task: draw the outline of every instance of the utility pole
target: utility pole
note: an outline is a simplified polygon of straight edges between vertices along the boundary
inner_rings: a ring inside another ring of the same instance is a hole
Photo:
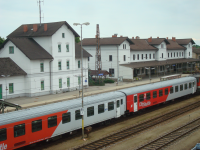
[[[43,1],[39,0],[39,1],[36,2],[39,4],[39,15],[40,25],[41,27],[41,18],[45,18],[44,17],[44,14],[43,17],[41,17],[41,3],[42,1],[44,5],[44,0]]]

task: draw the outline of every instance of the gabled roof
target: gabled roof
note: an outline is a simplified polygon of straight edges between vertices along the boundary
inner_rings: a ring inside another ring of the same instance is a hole
[[[167,50],[186,50],[186,48],[180,45],[176,42],[175,42],[172,40],[168,40],[169,43],[171,43],[167,45]]]
[[[33,25],[36,25],[34,24],[27,24],[28,30],[27,32],[24,32],[23,27],[25,24],[20,26],[14,31],[10,34],[9,33],[8,37],[37,37],[48,36],[52,36],[61,26],[65,24],[69,29],[70,30],[72,31],[75,36],[76,37],[80,37],[70,25],[65,21],[61,21],[61,22],[43,23],[42,23],[40,27],[40,24],[36,24],[38,28],[36,32],[33,31]],[[44,31],[44,24],[47,24],[47,31]]]
[[[14,76],[23,75],[27,75],[27,73],[16,64],[12,59],[8,57],[9,58],[0,58],[0,75],[7,75]]]
[[[81,46],[80,45],[76,43],[75,46],[75,58],[81,58]],[[91,57],[93,56],[84,49],[83,50],[83,57]]]
[[[9,40],[19,49],[31,60],[46,59],[53,59],[53,57],[42,47],[33,39],[31,38],[9,38],[7,39],[6,39],[2,45],[1,44],[0,50],[4,47],[5,43],[7,43]]]
[[[130,48],[131,51],[146,50],[157,50],[159,49],[148,44],[147,40],[145,39],[131,39],[131,40],[134,44],[135,45],[131,45]]]
[[[200,54],[200,48],[194,48],[193,46],[192,50],[194,53],[199,54]]]
[[[100,45],[119,45],[125,41],[126,40],[131,44],[135,44],[127,37],[112,37],[110,38],[100,38]],[[82,45],[85,46],[93,46],[97,44],[96,42],[96,38],[86,38],[82,40]]]
[[[150,45],[160,45],[163,41],[167,44],[171,44],[164,38],[152,38],[152,42],[148,42],[148,38],[147,41]]]
[[[188,39],[176,39],[176,42],[181,45],[186,45],[190,43],[191,41],[192,44],[196,44],[195,43],[192,38]]]

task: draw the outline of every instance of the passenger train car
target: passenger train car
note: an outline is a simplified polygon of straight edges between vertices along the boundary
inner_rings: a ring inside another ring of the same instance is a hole
[[[82,117],[80,112],[82,101],[79,97],[78,99],[71,100],[45,105],[31,108],[8,113],[0,114],[0,150],[9,149],[14,149],[38,142],[38,141],[47,140],[63,134],[74,131],[81,128],[81,119]],[[84,97],[84,116],[85,126],[107,121],[113,118],[117,118],[127,113],[136,112],[147,107],[168,101],[183,96],[191,94],[196,92],[197,88],[197,79],[194,77],[186,77],[177,79],[154,83],[120,90],[118,91],[105,93],[93,96]]]

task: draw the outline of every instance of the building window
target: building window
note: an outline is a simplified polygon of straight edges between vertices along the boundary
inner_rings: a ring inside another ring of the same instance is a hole
[[[9,54],[14,54],[14,47],[13,46],[9,46]]]
[[[112,61],[112,55],[109,55],[109,61]]]
[[[5,128],[1,129],[0,130],[0,141],[8,140],[7,139],[7,129]]]
[[[62,38],[65,38],[65,33],[62,33]]]
[[[148,58],[146,53],[146,60]]]
[[[179,52],[179,57],[181,57],[181,52]]]
[[[44,90],[44,81],[41,81],[41,90]]]
[[[59,79],[59,88],[62,88],[62,79]]]
[[[126,55],[124,55],[124,61],[126,61]]]
[[[67,123],[71,121],[71,113],[69,112],[62,114],[62,124],[63,124]]]
[[[103,113],[104,113],[104,104],[100,104],[99,106],[98,104],[98,114]]]
[[[172,56],[172,51],[171,53],[171,58]]]
[[[70,78],[67,78],[67,87],[70,87]]]
[[[178,56],[178,51],[177,53],[177,58]]]
[[[69,62],[68,60],[66,66],[67,64],[67,70],[70,68],[69,63]]]
[[[137,54],[137,58],[139,61],[139,54]]]
[[[75,120],[78,120],[82,118],[81,113],[80,115],[80,110],[76,110],[75,113]]]
[[[161,48],[164,48],[164,44],[161,44]]]
[[[155,59],[155,54],[153,54],[153,59]]]
[[[126,44],[123,44],[123,49],[126,49]]]
[[[69,44],[67,44],[66,47],[66,52],[69,52]]]
[[[141,59],[143,60],[143,53]]]
[[[90,61],[90,57],[88,57],[88,61]]]
[[[110,77],[114,77],[114,69],[113,68],[109,68],[109,75]]]
[[[80,68],[80,59],[78,62],[78,68]]]
[[[149,54],[149,59],[151,59],[151,54]]]
[[[114,110],[114,102],[108,102],[108,111]]]
[[[57,116],[50,116],[52,117],[48,117],[48,128],[55,127],[53,126],[57,126]]]
[[[189,51],[189,55],[190,57],[190,53]]]
[[[144,72],[144,68],[142,68],[142,75]]]
[[[25,124],[21,124],[19,125],[15,125],[14,128],[14,137],[18,137],[24,135],[25,135]]]
[[[160,66],[160,71],[162,71],[163,66]]]
[[[82,77],[78,76],[78,85],[82,84],[81,83],[81,78]]]
[[[135,60],[135,54],[133,54],[133,60]]]
[[[88,107],[87,110],[87,117],[93,116],[94,114],[94,106],[90,107]]]
[[[13,83],[9,83],[9,94],[15,93],[14,92],[14,90]]]
[[[175,51],[174,53],[174,58],[175,56]]]
[[[182,51],[182,55],[183,57],[183,53]]]
[[[40,63],[40,72],[44,72],[44,64],[42,63]]]
[[[162,59],[163,57],[163,52],[162,54]]]
[[[168,54],[168,59],[169,57],[169,52]]]
[[[58,52],[61,52],[61,46],[62,45],[58,44]]]
[[[42,119],[38,120],[32,121],[32,132],[36,132],[42,130]]]
[[[62,61],[58,62],[58,70],[62,70],[61,62]]]

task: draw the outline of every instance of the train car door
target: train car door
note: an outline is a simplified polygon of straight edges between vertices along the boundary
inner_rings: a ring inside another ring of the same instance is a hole
[[[134,112],[138,111],[138,104],[137,99],[137,95],[138,94],[134,95]]]
[[[117,117],[120,117],[120,100],[117,100],[116,103],[116,113]]]

